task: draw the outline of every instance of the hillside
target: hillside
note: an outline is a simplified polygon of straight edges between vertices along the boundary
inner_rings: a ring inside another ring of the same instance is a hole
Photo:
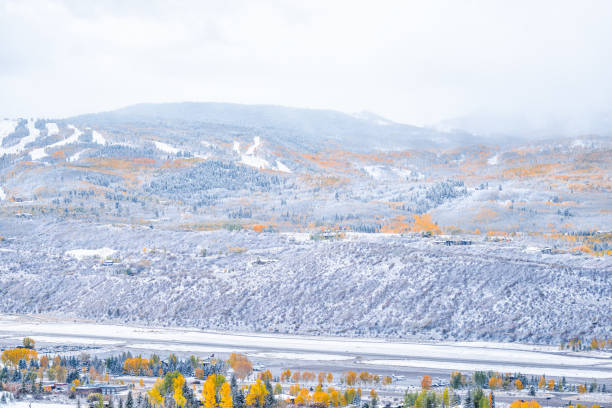
[[[554,343],[574,337],[604,336],[612,331],[612,319],[602,312],[612,307],[612,287],[608,281],[612,266],[612,139],[591,135],[568,139],[550,138],[530,142],[477,139],[464,132],[444,132],[395,123],[372,114],[349,115],[339,112],[266,106],[186,103],[137,105],[115,111],[63,119],[4,119],[0,124],[0,312],[49,312],[106,320],[261,331],[402,337],[515,340]]]

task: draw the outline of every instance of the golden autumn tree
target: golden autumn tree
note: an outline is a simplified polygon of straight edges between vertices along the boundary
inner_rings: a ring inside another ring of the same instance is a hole
[[[26,337],[22,339],[23,348],[34,349],[35,347],[35,340],[32,338],[30,337]]]
[[[329,371],[326,378],[327,382],[327,383],[331,384],[333,381],[333,374],[330,372]]]
[[[268,393],[266,388],[264,382],[259,379],[253,384],[249,387],[249,391],[246,397],[245,401],[247,406],[253,407],[255,406],[259,407],[263,407],[265,399],[265,397]]]
[[[260,379],[265,382],[267,380],[272,382],[273,376],[270,370],[268,369],[264,371],[259,373],[257,377],[259,379]]]
[[[329,395],[329,400],[330,406],[334,407],[338,407],[340,404],[340,396],[339,391],[332,387],[329,387],[327,391]]]
[[[43,355],[40,359],[39,366],[40,364],[40,368],[45,369],[47,369],[49,366],[49,360],[47,356],[45,355]]]
[[[516,379],[514,382],[514,384],[517,390],[521,390],[523,389],[523,385],[520,379]]]
[[[287,369],[285,370],[283,370],[280,375],[280,381],[283,382],[288,382],[291,377],[291,370]]]
[[[247,356],[239,353],[231,353],[229,360],[230,366],[234,371],[235,375],[240,379],[243,379],[250,375],[252,371],[252,363],[248,360]]]
[[[309,405],[312,399],[312,398],[308,389],[306,388],[302,388],[294,400],[296,405],[302,406],[305,405]]]
[[[24,348],[18,347],[20,348],[7,349],[3,351],[0,357],[3,363],[3,364],[14,367],[18,367],[19,361],[23,359],[27,362],[29,362],[33,359],[37,359],[38,353],[32,349]]]
[[[510,408],[541,408],[540,404],[538,402],[533,400],[531,401],[516,400],[510,404]]]
[[[488,384],[491,389],[496,389],[501,387],[503,382],[502,380],[503,379],[498,376],[493,376],[489,379]]]
[[[233,400],[231,394],[231,390],[230,385],[226,382],[224,382],[220,390],[220,407],[223,408],[233,408]]]
[[[345,381],[347,385],[351,386],[355,385],[357,378],[357,373],[349,370],[346,374],[345,377]]]
[[[538,388],[544,388],[545,384],[546,384],[546,380],[544,375],[540,377],[538,383]]]
[[[316,391],[312,394],[312,399],[314,406],[321,407],[327,407],[329,406],[330,398],[329,394],[320,389]]]
[[[164,402],[164,398],[161,394],[159,390],[163,382],[159,377],[156,381],[155,385],[153,387],[148,393],[150,400],[153,406],[158,407],[162,407]]]
[[[124,362],[123,368],[126,373],[133,375],[141,375],[149,366],[150,362],[148,359],[139,356],[132,358],[127,358]]]
[[[176,378],[174,378],[172,383],[173,389],[173,397],[177,405],[182,408],[186,404],[186,399],[183,394],[182,390],[185,380],[183,376],[179,374]]]
[[[206,380],[203,385],[202,396],[202,402],[205,408],[217,408],[216,393],[216,375],[212,373]]]

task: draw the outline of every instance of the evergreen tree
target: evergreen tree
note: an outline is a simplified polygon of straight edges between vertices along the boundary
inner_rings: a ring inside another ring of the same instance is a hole
[[[234,403],[234,408],[245,408],[245,398],[244,394],[242,390],[239,390],[237,393],[233,394],[234,398],[233,405]]]
[[[480,403],[484,395],[482,390],[481,388],[477,388],[473,390],[472,401],[473,404],[473,408],[479,408]]]
[[[468,391],[466,394],[465,400],[464,401],[463,408],[473,408],[473,405],[471,397],[471,393]]]
[[[491,395],[490,408],[495,408],[495,397],[493,393],[491,391]]]
[[[118,403],[118,408],[123,408],[123,401],[120,397]]]
[[[529,395],[531,396],[535,396],[536,394],[535,387],[532,385],[531,384],[529,391]]]
[[[134,408],[134,403],[132,394],[131,389],[128,393],[125,406],[127,408]]]
[[[369,404],[371,408],[377,408],[378,404],[378,398],[376,396],[372,396],[371,401],[370,399],[370,404]]]

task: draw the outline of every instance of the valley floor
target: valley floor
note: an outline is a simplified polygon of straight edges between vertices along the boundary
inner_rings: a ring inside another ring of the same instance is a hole
[[[128,350],[135,354],[147,355],[151,353],[207,356],[214,353],[225,357],[232,352],[246,353],[255,364],[278,372],[282,369],[345,372],[349,370],[368,370],[402,379],[398,384],[404,387],[417,384],[422,375],[428,374],[442,382],[448,381],[450,371],[477,371],[520,372],[527,375],[546,375],[552,377],[565,377],[570,381],[596,381],[601,384],[612,384],[612,352],[577,352],[561,351],[557,347],[514,343],[472,342],[420,342],[386,341],[377,339],[325,337],[207,331],[183,328],[164,328],[99,324],[78,320],[67,320],[38,315],[0,315],[0,341],[4,346],[16,344],[25,336],[32,336],[39,346],[50,351],[60,345],[80,346],[89,353],[101,355]]]

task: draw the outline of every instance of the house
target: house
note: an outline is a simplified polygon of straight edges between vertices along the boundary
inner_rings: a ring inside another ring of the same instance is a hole
[[[110,395],[119,394],[120,392],[127,391],[128,389],[128,385],[112,384],[102,384],[98,386],[101,390],[101,393],[105,395]]]
[[[54,383],[53,389],[56,391],[67,391],[69,387],[67,383]]]
[[[84,385],[76,387],[75,386],[75,390],[77,394],[86,396],[92,393],[102,393],[101,387],[100,386],[90,385]]]

